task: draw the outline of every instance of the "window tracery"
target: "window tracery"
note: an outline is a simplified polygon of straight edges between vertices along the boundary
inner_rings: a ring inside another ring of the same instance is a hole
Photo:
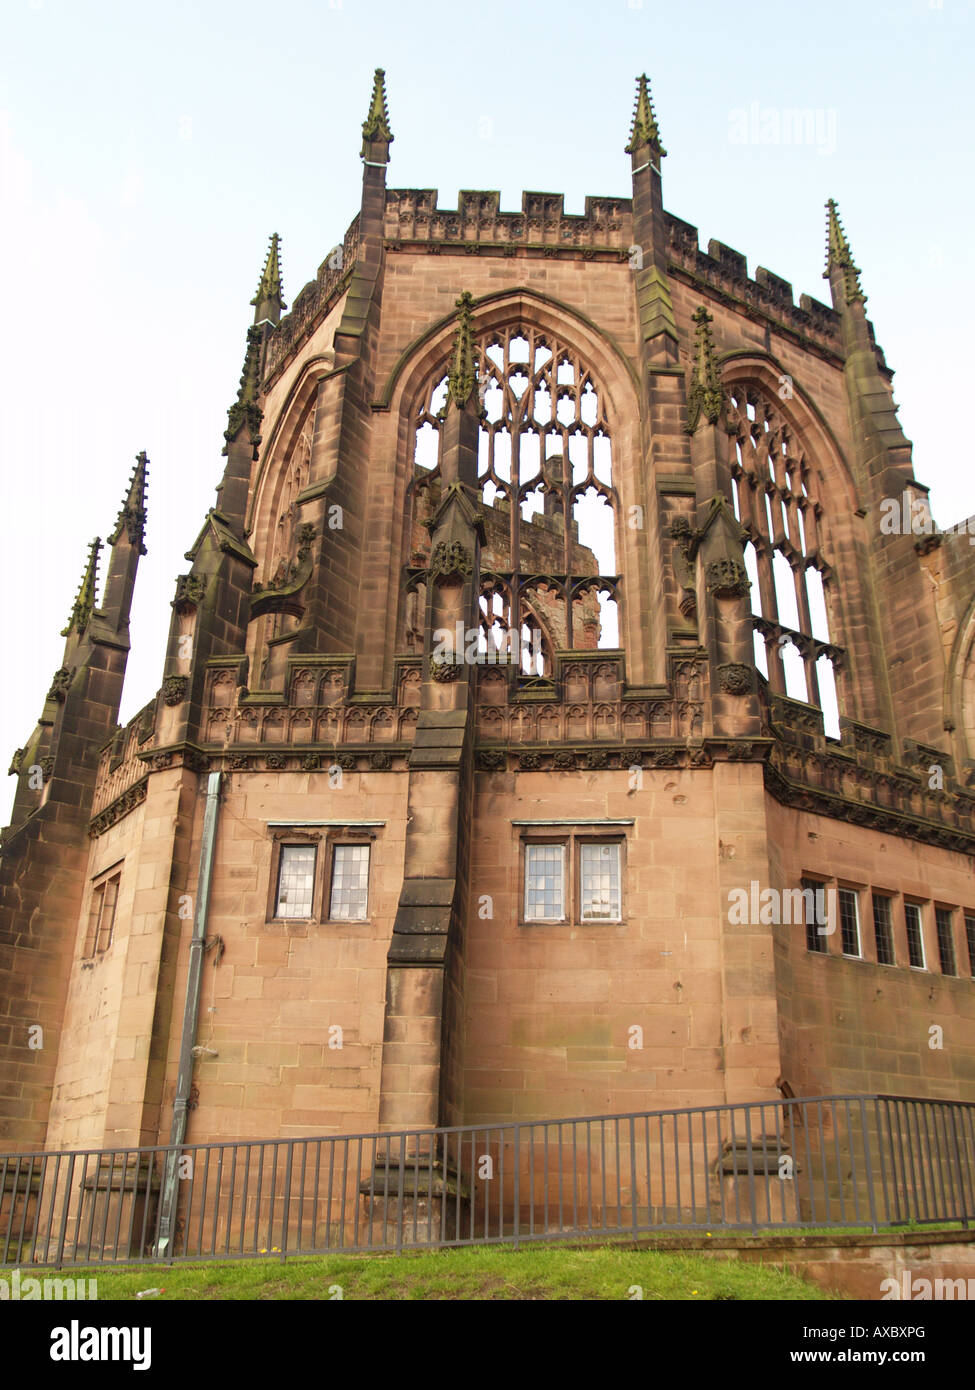
[[[830,641],[829,608],[830,567],[821,550],[823,509],[818,473],[809,465],[800,442],[777,406],[756,387],[737,384],[730,389],[728,420],[733,442],[732,479],[735,514],[749,534],[744,557],[751,584],[756,662],[773,691],[822,708],[827,733],[839,736],[835,671],[841,669],[843,652]]]
[[[571,347],[538,330],[513,326],[484,333],[474,342],[483,415],[479,439],[478,478],[483,504],[486,536],[481,558],[480,637],[482,660],[502,639],[511,651],[520,650],[516,663],[524,676],[549,674],[553,651],[618,647],[621,578],[616,571],[616,530],[617,498],[612,475],[612,452],[605,406],[588,367]],[[429,559],[429,534],[425,526],[439,502],[443,415],[448,381],[444,371],[433,380],[414,418],[413,522],[407,582],[406,643],[414,649],[421,633],[422,571]]]

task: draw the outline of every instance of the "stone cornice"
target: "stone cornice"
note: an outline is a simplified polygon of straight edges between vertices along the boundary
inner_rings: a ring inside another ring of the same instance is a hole
[[[149,779],[148,774],[138,782],[129,787],[119,796],[89,821],[88,834],[90,838],[97,838],[126,816],[146,799]]]

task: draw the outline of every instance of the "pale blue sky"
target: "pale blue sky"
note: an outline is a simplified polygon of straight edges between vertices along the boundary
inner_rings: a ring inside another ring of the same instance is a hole
[[[359,208],[361,131],[375,66],[385,66],[393,134],[390,186],[438,187],[442,205],[455,207],[458,188],[501,188],[503,208],[518,208],[522,189],[564,192],[568,211],[581,211],[586,194],[629,195],[627,140],[636,73],[648,71],[665,147],[664,192],[667,209],[735,248],[816,298],[830,298],[822,276],[826,197],[838,198],[915,453],[916,475],[931,486],[934,514],[943,527],[975,511],[975,468],[950,419],[966,411],[970,394],[969,321],[973,307],[973,0],[824,0],[793,6],[754,0],[610,0],[606,3],[391,3],[387,0],[226,0],[158,5],[139,0],[5,0],[0,6],[0,234],[7,329],[0,347],[0,522],[6,662],[0,720],[2,760],[29,735],[43,702],[91,537],[111,530],[135,453],[151,456],[148,550],[139,573],[124,720],[158,688],[175,576],[214,496],[227,409],[236,392],[252,298],[270,231],[282,234],[286,299],[290,304]],[[762,142],[762,113],[798,107],[820,112],[819,135],[806,145]],[[754,102],[761,122],[736,139]]]

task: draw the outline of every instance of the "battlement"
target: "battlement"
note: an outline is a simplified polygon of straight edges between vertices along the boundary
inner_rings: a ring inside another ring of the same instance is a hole
[[[265,384],[270,381],[314,331],[345,289],[359,250],[359,218],[358,213],[349,226],[342,243],[332,248],[319,267],[315,280],[308,282],[295,298],[291,312],[283,318],[268,342],[265,370]]]
[[[707,253],[700,251],[698,228],[670,214],[666,214],[672,270],[682,271],[697,284],[702,283],[759,311],[768,318],[834,351],[841,349],[840,316],[833,308],[805,294],[801,295],[798,307],[794,302],[792,284],[761,266],[757,267],[754,280],[748,278],[747,257],[716,239],[709,239]]]
[[[469,254],[484,250],[511,256],[519,250],[551,256],[580,256],[585,260],[628,261],[635,249],[631,198],[588,195],[583,214],[566,214],[563,193],[523,191],[520,211],[502,211],[499,190],[461,190],[456,208],[440,208],[437,189],[390,189],[386,191],[383,236],[388,250],[463,248]],[[804,293],[795,304],[792,283],[760,265],[749,279],[746,255],[713,238],[702,252],[697,227],[666,212],[671,273],[727,302],[735,302],[834,355],[841,351],[840,317],[832,307]],[[314,280],[305,285],[268,343],[265,376],[266,388],[316,328],[346,288],[358,254],[359,218],[354,218],[342,243],[329,251]],[[881,367],[887,369],[878,348]]]
[[[606,250],[626,251],[632,239],[632,215],[630,199],[606,197],[587,197],[583,215],[564,213],[564,194],[524,191],[520,212],[501,212],[498,190],[461,190],[457,209],[440,209],[437,189],[387,190],[384,234],[387,239],[420,242],[443,241],[575,247]]]

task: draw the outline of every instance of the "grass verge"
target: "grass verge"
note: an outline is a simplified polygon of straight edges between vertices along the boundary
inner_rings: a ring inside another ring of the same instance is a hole
[[[412,1301],[503,1300],[624,1300],[640,1296],[645,1300],[690,1301],[824,1301],[836,1297],[770,1264],[709,1258],[691,1253],[610,1248],[572,1249],[536,1246],[522,1249],[480,1247],[396,1255],[343,1256],[290,1259],[286,1262],[254,1260],[208,1264],[53,1271],[29,1270],[30,1276],[97,1279],[98,1300],[134,1300],[139,1290],[161,1289],[152,1301],[187,1300],[408,1300]]]

